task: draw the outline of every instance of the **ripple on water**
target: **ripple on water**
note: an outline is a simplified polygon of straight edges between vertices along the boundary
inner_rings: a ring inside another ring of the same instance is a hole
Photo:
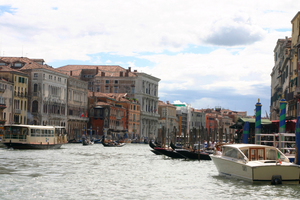
[[[284,185],[280,186],[264,185],[254,185],[250,183],[242,181],[219,176],[214,164],[210,161],[190,161],[179,159],[171,159],[160,155],[156,155],[151,152],[148,145],[138,144],[129,144],[121,148],[105,148],[101,145],[84,146],[80,144],[66,144],[61,150],[25,151],[0,149],[0,159],[1,163],[0,170],[0,193],[1,199],[49,199],[152,199],[256,199],[297,199],[299,195],[299,185],[294,186]]]

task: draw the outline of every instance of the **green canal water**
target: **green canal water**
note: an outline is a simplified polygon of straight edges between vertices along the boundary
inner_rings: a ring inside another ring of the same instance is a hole
[[[95,199],[139,199],[143,200],[172,199],[254,199],[300,199],[300,185],[254,185],[244,181],[231,179],[219,176],[217,170],[212,161],[190,161],[178,159],[171,159],[160,155],[156,155],[151,152],[149,146],[144,144],[128,144],[120,148],[106,148],[99,144],[88,146],[83,146],[80,144],[65,144],[61,149],[55,150],[15,150],[0,148],[0,199],[86,199],[90,200]]]

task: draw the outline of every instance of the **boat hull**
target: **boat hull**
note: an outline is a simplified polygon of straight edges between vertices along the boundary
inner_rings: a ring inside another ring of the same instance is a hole
[[[187,150],[181,149],[176,149],[177,154],[178,153],[184,157],[188,159],[195,160],[211,160],[210,156],[208,155],[210,154],[200,152],[200,154],[197,152],[192,152]]]
[[[245,164],[241,161],[225,159],[215,155],[210,155],[214,163],[218,170],[220,175],[231,177],[248,181],[254,183],[271,183],[273,176],[279,175],[282,179],[282,184],[299,184],[299,174],[300,170],[298,165],[276,165],[276,163],[271,163],[270,165],[254,166],[250,166]]]
[[[103,146],[106,147],[122,147],[127,143],[120,143],[116,144],[112,143],[103,143],[102,141]]]
[[[155,147],[154,150],[157,151],[162,154],[172,158],[186,158],[184,157],[178,153],[174,151],[165,149],[163,148]]]
[[[20,143],[3,143],[7,148],[20,149],[58,149],[63,145],[61,144],[36,144]]]

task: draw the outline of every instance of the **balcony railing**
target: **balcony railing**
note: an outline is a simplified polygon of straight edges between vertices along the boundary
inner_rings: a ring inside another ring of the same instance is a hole
[[[0,109],[5,109],[7,107],[6,104],[0,104]]]
[[[15,109],[15,114],[21,114],[21,110],[19,109]]]

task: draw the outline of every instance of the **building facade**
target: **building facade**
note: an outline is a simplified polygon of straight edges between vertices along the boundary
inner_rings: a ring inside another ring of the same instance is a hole
[[[127,97],[136,99],[140,104],[141,113],[140,114],[140,136],[146,139],[149,138],[153,138],[157,137],[158,124],[158,120],[159,116],[157,112],[158,104],[158,84],[160,79],[152,76],[145,73],[140,73],[136,71],[136,70],[132,72],[130,66],[127,70],[119,66],[111,65],[100,65],[96,66],[86,65],[69,65],[58,68],[61,72],[80,78],[80,79],[88,82],[88,87],[89,91],[95,92],[108,93],[126,93]]]
[[[77,78],[71,77],[72,76],[68,77],[67,86],[68,91],[67,104],[67,130],[69,139],[73,139],[78,140],[82,137],[81,133],[84,127],[88,127],[87,126],[89,119],[87,115],[88,109],[88,83]]]

